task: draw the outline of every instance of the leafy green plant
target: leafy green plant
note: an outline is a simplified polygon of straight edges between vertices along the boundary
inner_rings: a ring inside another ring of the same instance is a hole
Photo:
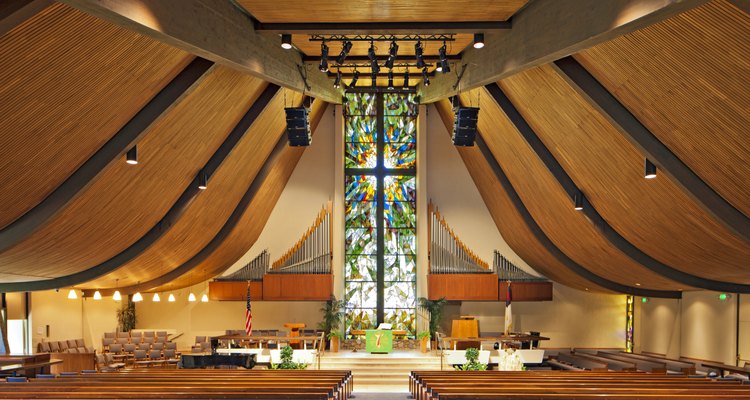
[[[419,302],[419,306],[425,309],[429,312],[430,316],[429,327],[431,337],[435,338],[440,323],[442,319],[443,309],[447,301],[444,296],[436,300],[430,300],[421,296],[418,300]]]
[[[343,334],[337,331],[332,331],[327,334],[327,338],[330,339],[336,337],[340,339],[343,339]]]
[[[465,352],[465,356],[467,360],[466,364],[460,365],[455,367],[456,370],[463,371],[483,371],[487,369],[487,365],[478,362],[479,354],[479,350],[475,348],[467,348]]]
[[[345,301],[341,300],[337,300],[335,296],[332,294],[330,298],[320,310],[323,314],[323,321],[319,323],[319,328],[325,332],[326,336],[330,338],[329,334],[339,328],[344,316]]]
[[[121,308],[117,310],[118,328],[121,332],[128,332],[136,327],[136,315],[135,304],[128,297],[127,301],[123,302]]]
[[[305,369],[308,365],[304,363],[297,363],[293,361],[293,351],[292,347],[287,345],[281,349],[280,354],[281,362],[278,364],[271,363],[270,369]]]
[[[419,332],[417,336],[417,339],[422,340],[426,338],[428,339],[432,336],[431,335],[429,331],[421,331],[423,332]]]

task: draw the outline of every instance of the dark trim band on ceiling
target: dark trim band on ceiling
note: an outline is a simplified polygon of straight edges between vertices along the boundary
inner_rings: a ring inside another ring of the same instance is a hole
[[[406,22],[324,22],[302,23],[264,23],[255,21],[255,30],[260,31],[280,33],[332,33],[350,32],[359,34],[372,33],[383,33],[394,34],[407,33],[411,34],[430,33],[468,33],[483,32],[495,30],[506,30],[512,28],[512,20],[506,21],[471,21],[461,22],[453,21],[431,22],[422,21]]]
[[[717,291],[740,293],[750,293],[750,285],[738,284],[707,279],[686,273],[663,263],[646,254],[618,233],[598,212],[585,196],[583,196],[583,213],[594,226],[598,229],[607,240],[627,256],[649,270],[673,281],[698,288]],[[497,104],[561,186],[572,199],[579,191],[578,187],[544,144],[498,85],[494,83],[485,86]]]
[[[613,123],[629,142],[635,146],[686,192],[703,210],[744,241],[750,242],[750,218],[733,206],[717,193],[685,164],[645,126],[573,57],[569,56],[553,62],[557,71],[575,90],[585,98]]]
[[[197,57],[186,67],[145,106],[128,121],[122,128],[79,168],[41,202],[18,218],[0,230],[0,253],[14,246],[42,227],[68,204],[72,201],[102,173],[108,165],[116,160],[137,142],[151,124],[175,103],[215,64],[210,61]]]
[[[120,253],[100,264],[74,274],[47,280],[37,281],[6,283],[0,284],[0,292],[31,291],[52,289],[71,286],[95,279],[119,268],[144,252],[169,231],[187,209],[193,200],[201,191],[198,187],[198,175],[182,193],[162,219],[143,236]],[[245,114],[213,155],[203,167],[205,173],[209,178],[227,157],[279,90],[279,85],[269,84]]]
[[[0,36],[3,35],[37,14],[44,9],[55,2],[52,0],[17,0],[9,2],[0,9]]]
[[[262,167],[254,178],[250,186],[237,205],[231,215],[209,243],[186,262],[158,278],[132,286],[117,288],[122,294],[129,294],[141,291],[148,291],[168,283],[191,271],[211,256],[233,231],[265,182],[287,146],[287,135],[281,135],[276,145],[265,161]],[[115,289],[100,290],[101,295],[110,295]],[[83,291],[85,296],[92,296],[95,289],[87,289]],[[310,130],[314,132],[314,126]]]

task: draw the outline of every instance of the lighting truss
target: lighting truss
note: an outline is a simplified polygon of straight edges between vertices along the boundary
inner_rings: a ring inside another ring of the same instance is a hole
[[[377,41],[441,41],[455,41],[455,34],[449,34],[411,35],[327,35],[323,35],[315,34],[310,36],[309,41],[323,41],[327,42],[332,41],[339,41],[343,42],[350,41],[364,41],[368,42]]]

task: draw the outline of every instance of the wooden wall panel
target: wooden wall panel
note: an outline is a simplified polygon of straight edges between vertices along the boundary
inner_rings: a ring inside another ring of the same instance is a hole
[[[626,256],[608,242],[592,224],[579,212],[574,210],[572,201],[487,92],[482,88],[461,95],[465,104],[477,104],[478,96],[480,100],[479,130],[483,133],[484,139],[526,206],[541,228],[558,248],[582,266],[604,278],[630,286],[642,284],[644,288],[664,290],[675,290],[683,287],[646,269]],[[535,99],[542,93],[536,92],[530,95],[530,101]],[[480,97],[475,91],[482,90]]]
[[[263,301],[263,282],[261,281],[244,282],[222,281],[211,281],[208,286],[209,288],[209,299],[212,301],[245,301],[247,294],[247,286],[250,285],[250,296],[252,301]]]
[[[750,216],[750,130],[750,60],[750,16],[726,0],[717,0],[664,21],[576,54],[575,58],[582,64],[660,140],[679,158],[722,196],[746,215]]]
[[[265,83],[259,80],[221,66],[215,66],[161,118],[150,126],[139,143],[139,165],[132,166],[123,161],[110,164],[95,182],[44,227],[13,248],[0,255],[0,272],[21,270],[39,276],[57,276],[69,274],[91,267],[112,257],[138,239],[159,221],[222,142],[253,101],[254,96]],[[137,281],[141,276],[137,270],[129,270],[130,278]]]
[[[0,159],[0,229],[36,205],[78,168],[123,126],[138,111],[194,58],[189,54],[83,13],[60,3],[54,4],[0,37],[0,110],[0,145],[3,155]]]
[[[160,288],[155,288],[156,291],[189,286],[206,280],[221,273],[231,266],[252,247],[263,229],[275,205],[305,148],[285,146],[278,160],[273,166],[269,175],[263,183],[260,189],[243,214],[241,220],[227,238],[209,258],[190,272]],[[280,118],[277,122],[268,126],[266,131],[260,134],[271,136],[278,140],[284,133],[285,129],[283,103],[274,103],[268,107],[270,113]],[[314,101],[310,119],[311,128],[315,129],[325,110],[328,103],[320,101]],[[289,90],[287,97],[298,96]],[[295,104],[299,104],[299,97],[295,97]],[[261,157],[265,161],[267,153]],[[248,183],[243,190],[247,191]]]
[[[511,284],[512,296],[512,301],[553,301],[553,286],[552,282],[514,282]],[[507,282],[501,281],[499,284],[499,301],[507,301]]]
[[[479,149],[475,147],[456,147],[462,158],[500,233],[504,239],[516,254],[539,273],[556,282],[581,290],[607,291],[580,277],[568,269],[549,253],[528,228],[501,185],[496,179],[490,166],[485,160]],[[434,103],[446,127],[452,127],[454,119],[451,104],[447,99]]]
[[[428,274],[428,299],[435,300],[445,297],[446,300],[453,301],[497,301],[498,297],[498,276],[495,274]]]
[[[587,198],[614,229],[647,254],[666,264],[698,276],[737,283],[750,283],[750,246],[738,239],[704,212],[675,184],[663,174],[652,180],[643,179],[643,155],[632,146],[614,126],[574,90],[551,66],[547,65],[523,72],[499,82],[508,96],[569,175],[583,191]],[[653,283],[646,275],[632,273],[631,277]],[[568,202],[569,212],[575,213]]]
[[[263,301],[328,301],[333,293],[333,274],[265,274],[263,281]]]

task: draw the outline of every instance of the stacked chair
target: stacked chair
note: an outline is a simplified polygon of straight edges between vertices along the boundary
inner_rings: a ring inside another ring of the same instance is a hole
[[[168,366],[176,366],[179,360],[179,354],[176,349],[176,343],[169,341],[167,331],[133,331],[129,332],[106,332],[102,340],[103,348],[103,358],[97,357],[97,363],[100,370],[110,370],[120,368],[126,365],[131,365],[135,367]]]

